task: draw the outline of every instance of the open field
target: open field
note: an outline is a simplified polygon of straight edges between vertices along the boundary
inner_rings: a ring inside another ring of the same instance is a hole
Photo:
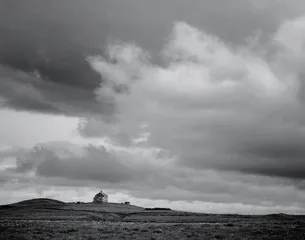
[[[0,206],[0,239],[279,239],[305,239],[305,216],[276,215],[256,216],[226,215],[200,214],[176,211],[160,211],[146,210],[137,206],[117,204],[105,204],[101,205],[91,204],[80,204],[66,203],[43,199],[44,200],[36,200],[10,205]]]

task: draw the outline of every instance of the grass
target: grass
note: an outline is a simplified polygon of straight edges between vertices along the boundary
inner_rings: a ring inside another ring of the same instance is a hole
[[[186,223],[180,224],[152,223],[101,222],[91,221],[53,221],[49,222],[43,221],[33,221],[35,222],[24,221],[6,222],[2,221],[0,226],[0,239],[33,239],[137,239],[141,240],[150,239],[304,239],[305,235],[304,231],[299,232],[291,225],[281,225],[281,228],[275,230],[271,224],[266,228],[259,224],[255,224],[251,225],[247,224],[237,228],[227,227],[226,224],[221,225],[205,224],[190,224]]]
[[[257,216],[219,215],[192,213],[173,211],[149,211],[133,206],[126,209],[121,206],[114,210],[116,204],[110,204],[108,210],[105,204],[101,209],[99,206],[87,204],[78,204],[76,209],[73,204],[57,203],[47,200],[40,201],[35,199],[36,203],[30,202],[8,206],[0,207],[0,240],[5,239],[86,239],[94,240],[97,239],[137,239],[141,240],[150,239],[227,239],[231,240],[244,239],[271,239],[275,240],[284,239],[305,239],[305,216],[299,216],[279,215]]]

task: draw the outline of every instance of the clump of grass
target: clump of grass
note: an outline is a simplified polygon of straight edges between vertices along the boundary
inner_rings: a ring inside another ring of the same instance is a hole
[[[77,230],[73,228],[69,229],[67,229],[66,232],[68,233],[77,232]]]
[[[192,238],[192,239],[196,237],[198,234],[196,232],[192,232],[187,234],[187,238]]]
[[[235,225],[232,223],[228,223],[224,225],[228,227],[233,227]]]
[[[222,235],[217,235],[213,236],[212,240],[213,239],[224,239]]]
[[[162,229],[158,228],[159,229],[156,229],[152,232],[157,233],[162,233],[163,232]]]

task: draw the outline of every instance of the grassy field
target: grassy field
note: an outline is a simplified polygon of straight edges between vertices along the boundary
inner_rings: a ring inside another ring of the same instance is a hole
[[[289,239],[298,240],[305,239],[305,216],[278,215],[252,216],[230,215],[219,215],[192,213],[175,211],[160,211],[146,210],[137,206],[116,204],[103,204],[105,205],[64,203],[46,199],[40,199],[11,205],[0,206],[0,239],[140,239],[251,239]]]

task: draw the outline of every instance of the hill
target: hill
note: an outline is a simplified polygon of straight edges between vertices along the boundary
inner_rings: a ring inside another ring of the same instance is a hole
[[[52,199],[44,198],[37,198],[35,199],[24,200],[16,203],[10,204],[8,205],[13,206],[21,206],[19,207],[26,206],[62,206],[67,204],[61,201]]]
[[[101,212],[124,213],[131,213],[140,212],[144,210],[144,208],[138,206],[126,204],[116,203],[109,203],[97,204],[89,202],[90,203],[79,203],[81,202],[76,203],[72,202],[68,203],[53,199],[43,198],[38,198],[36,199],[32,199],[26,200],[11,204],[4,205],[0,206],[0,213],[5,213],[2,211],[8,210],[18,212],[24,212],[31,209],[32,213],[35,210],[58,210],[67,212],[68,211],[73,211],[78,213],[82,212],[85,214],[92,212],[96,212],[103,213]]]
[[[119,203],[105,203],[101,204],[89,203],[67,203],[63,208],[68,210],[68,209],[77,211],[81,210],[84,211],[96,211],[103,212],[101,211],[108,212],[127,212],[125,213],[132,212],[139,212],[144,210],[144,208],[139,206],[123,204]]]
[[[127,204],[113,203],[104,203],[100,204],[88,203],[67,203],[51,199],[42,198],[27,200],[12,204],[0,206],[0,239],[120,239],[137,239],[141,240],[150,239],[266,239],[305,239],[305,216],[294,216],[282,214],[273,214],[262,216],[239,215],[229,214],[212,214],[196,213],[177,211],[161,208],[144,208]]]

